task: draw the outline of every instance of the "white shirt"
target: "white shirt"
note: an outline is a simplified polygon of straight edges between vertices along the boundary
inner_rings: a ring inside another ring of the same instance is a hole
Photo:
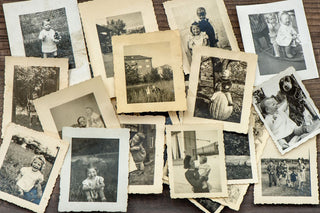
[[[24,167],[20,169],[20,174],[23,176],[17,181],[17,185],[25,192],[28,192],[34,187],[36,182],[39,181],[40,184],[42,182],[44,178],[42,173],[39,170],[35,172],[33,170],[32,172],[32,167]]]
[[[57,46],[55,42],[56,39],[54,38],[55,32],[53,29],[51,29],[48,31],[43,29],[40,33],[39,36],[39,38],[42,42],[42,52],[45,53],[51,53],[57,51]]]

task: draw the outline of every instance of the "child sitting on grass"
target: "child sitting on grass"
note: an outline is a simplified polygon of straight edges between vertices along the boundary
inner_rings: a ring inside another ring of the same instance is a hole
[[[102,201],[106,201],[106,199],[104,193],[104,186],[105,186],[103,177],[97,175],[97,169],[91,166],[92,167],[87,168],[87,178],[83,181],[82,182],[82,190],[85,192],[86,198],[88,202],[92,202],[100,197],[101,202]]]
[[[27,200],[37,204],[40,202],[40,198],[42,197],[42,192],[41,183],[43,182],[44,178],[42,173],[40,172],[42,171],[44,167],[46,162],[45,158],[41,155],[35,155],[32,159],[30,167],[22,167],[20,170],[16,179],[16,185],[18,189],[19,196]]]

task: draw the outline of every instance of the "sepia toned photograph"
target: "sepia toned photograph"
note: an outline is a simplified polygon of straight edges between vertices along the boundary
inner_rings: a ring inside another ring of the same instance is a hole
[[[38,113],[41,124],[45,133],[61,138],[62,134],[62,127],[89,128],[119,128],[120,126],[119,122],[112,104],[107,94],[107,92],[101,77],[97,77],[92,79],[48,95],[40,98],[34,101],[35,107]]]
[[[189,201],[191,202],[201,210],[206,213],[220,213],[223,209],[225,207],[217,202],[215,202],[208,198],[199,198],[191,199],[190,197]]]
[[[84,31],[93,74],[95,76],[101,75],[104,79],[105,84],[108,90],[110,97],[115,97],[114,84],[114,67],[113,58],[112,37],[115,36],[141,33],[158,31],[158,26],[153,8],[153,4],[151,0],[136,0],[134,4],[129,0],[114,1],[110,0],[108,4],[98,1],[84,2],[79,4],[79,8]]]
[[[264,150],[260,161],[258,161],[259,182],[254,186],[254,203],[257,204],[269,203],[276,204],[319,204],[318,195],[317,164],[317,160],[316,137],[310,139],[299,147],[299,149],[295,149],[283,155],[280,154],[272,140],[268,140]]]
[[[41,58],[68,58],[68,62],[70,71],[69,81],[70,85],[78,83],[91,78],[87,54],[76,0],[66,2],[62,0],[58,0],[54,2],[37,2],[29,1],[10,3],[4,4],[4,12],[11,52],[12,56],[38,57]]]
[[[283,154],[291,150],[311,138],[320,133],[320,117],[318,109],[313,102],[299,77],[297,75],[293,67],[291,67],[255,88],[253,95],[253,104],[256,110],[273,140],[281,153]]]
[[[66,153],[68,148],[68,143],[45,135],[42,133],[20,126],[10,123],[8,127],[0,150],[1,156],[0,160],[1,164],[0,172],[1,178],[0,183],[0,198],[17,205],[31,210],[37,212],[44,212],[47,205]]]
[[[24,126],[37,131],[43,131],[34,105],[33,100],[64,88],[68,87],[68,63],[67,59],[43,59],[28,57],[29,58],[7,56],[9,57],[5,57],[5,84],[4,107],[4,115],[2,123],[2,133],[4,133],[4,129],[8,123],[12,122],[22,126]]]
[[[129,164],[134,163],[134,165],[129,165],[129,168],[135,167],[135,169],[129,173],[129,187],[128,189],[129,193],[150,194],[162,193],[162,184],[163,162],[163,150],[164,132],[165,118],[161,116],[130,116],[120,115],[119,120],[122,128],[126,128],[130,129],[130,138],[129,142],[130,148],[129,147],[130,154],[129,158],[132,158],[133,161],[129,161]]]
[[[212,1],[206,0],[189,0],[187,1],[176,0],[172,1],[167,1],[163,3],[170,28],[173,30],[179,30],[181,35],[181,40],[184,64],[183,63],[185,73],[190,73],[190,69],[194,47],[201,46],[213,47],[231,50],[239,50],[227,12],[223,1],[219,0]]]
[[[150,33],[115,36],[112,37],[115,71],[115,83],[117,102],[117,112],[121,113],[165,111],[177,111],[186,109],[186,102],[182,64],[182,59],[179,34],[179,31],[163,31]]]
[[[201,122],[204,118],[206,122],[223,123],[225,131],[236,131],[240,133],[247,133],[248,129],[249,117],[254,77],[256,66],[257,56],[253,54],[228,51],[215,48],[200,47],[195,50],[197,54],[195,55],[189,81],[188,104],[188,108],[183,117],[185,122]]]
[[[318,78],[318,73],[316,70],[316,65],[311,41],[302,2],[294,0],[278,2],[273,3],[252,5],[248,6],[237,6],[237,10],[244,46],[246,52],[252,52],[258,54],[258,69],[257,69],[255,85],[258,85],[291,66],[293,66],[303,80],[307,79]],[[249,29],[250,35],[248,33]]]
[[[126,211],[127,204],[128,164],[128,153],[129,129],[100,129],[96,128],[82,129],[67,127],[63,127],[63,140],[70,142],[71,146],[62,169],[60,186],[61,190],[59,206],[59,211],[83,211],[84,208],[88,211]]]
[[[230,132],[224,131],[223,133],[224,137],[225,153],[225,159],[226,163],[227,175],[228,184],[234,184],[257,183],[257,176],[256,159],[253,138],[252,131],[251,133],[249,129],[249,134],[242,134],[234,132]]]
[[[217,126],[203,125],[199,125],[171,126],[167,126],[166,131],[167,136],[169,172],[170,194],[171,198],[190,198],[211,197],[222,197],[227,196],[227,187],[225,161],[224,157],[223,136],[221,130],[222,126]]]

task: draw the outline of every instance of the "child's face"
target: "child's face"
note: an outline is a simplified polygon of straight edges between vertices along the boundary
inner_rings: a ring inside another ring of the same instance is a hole
[[[43,163],[40,159],[36,158],[37,159],[33,160],[32,164],[31,167],[32,165],[32,170],[35,171],[37,171],[41,169]]]
[[[265,101],[265,109],[268,114],[273,114],[277,111],[278,107],[278,104],[276,100],[272,98]]]
[[[79,126],[84,127],[86,127],[86,119],[84,117],[80,117],[82,118],[79,118]]]
[[[230,70],[229,69],[225,69],[224,71],[223,69],[222,75],[222,79],[228,79],[230,76]]]
[[[86,110],[85,110],[87,115],[89,116],[92,115],[92,111],[93,112],[91,108],[86,108]]]
[[[290,18],[288,14],[283,14],[281,17],[281,21],[284,25],[289,26],[291,22],[290,23]]]
[[[137,134],[133,136],[131,140],[132,141],[131,145],[133,146],[139,143],[140,139],[139,141],[139,137]]]
[[[43,28],[48,31],[52,28],[51,27],[50,22],[44,21],[43,24]]]
[[[89,170],[88,168],[87,175],[89,178],[94,178],[97,174],[96,170],[94,168],[90,168]]]
[[[192,34],[195,35],[199,35],[200,33],[200,28],[196,25],[192,25]]]
[[[206,18],[206,11],[202,9],[198,9],[197,12],[197,16],[198,16],[200,20],[202,20]]]
[[[276,23],[277,21],[275,17],[276,16],[272,16],[269,18],[269,22],[272,24]]]

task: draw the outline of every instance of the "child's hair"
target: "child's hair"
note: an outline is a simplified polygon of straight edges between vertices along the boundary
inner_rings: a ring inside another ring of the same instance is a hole
[[[94,166],[90,163],[86,169],[86,177],[88,172],[90,169],[94,169],[98,174],[98,170],[97,167]]]
[[[282,18],[285,14],[286,15],[290,17],[289,13],[284,11],[285,12],[280,13],[280,18],[279,18],[282,23]]]
[[[205,155],[201,155],[203,156],[200,156],[200,158],[203,163],[207,163],[207,157]]]
[[[199,29],[200,27],[198,22],[193,22],[190,27],[190,31],[193,35],[192,28],[193,26],[197,26]]]
[[[267,97],[260,102],[260,107],[261,111],[264,115],[268,114],[266,111],[266,106],[267,108],[266,103],[267,101],[275,98],[273,97]]]
[[[45,18],[42,22],[42,26],[44,26],[45,23],[50,23],[50,19],[48,17],[46,20]]]
[[[138,132],[134,135],[137,135],[139,137],[139,141],[141,138],[142,140],[145,139],[145,134],[141,132]]]
[[[270,21],[273,17],[276,21],[277,23],[278,21],[277,17],[275,13],[269,13],[265,15],[266,19],[267,22],[270,23]]]
[[[205,16],[206,12],[206,9],[204,7],[200,7],[198,8],[197,9],[197,15],[205,13],[204,14]]]
[[[46,161],[43,155],[35,155],[32,159],[30,165],[32,166],[33,161],[37,159],[39,159],[42,163],[42,167],[41,165],[40,171],[42,171],[43,170],[46,163]]]

